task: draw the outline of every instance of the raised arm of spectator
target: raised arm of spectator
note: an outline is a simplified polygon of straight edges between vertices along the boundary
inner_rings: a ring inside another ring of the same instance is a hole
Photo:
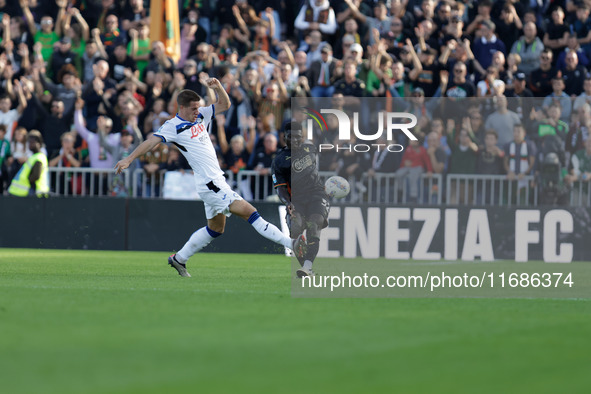
[[[3,30],[2,42],[2,46],[5,46],[5,43],[9,42],[11,40],[10,25],[10,17],[8,14],[4,13],[0,22],[2,26]]]
[[[475,30],[477,30],[481,22],[485,20],[483,16],[478,14],[474,19],[467,27],[465,30],[465,34],[471,35],[473,34]]]
[[[271,7],[267,7],[264,13],[265,13],[269,23],[269,36],[271,39],[271,41],[276,41],[275,37],[275,33],[276,29],[274,16],[273,14],[273,10]]]
[[[75,18],[81,28],[82,40],[84,41],[88,41],[90,37],[90,30],[88,24],[80,12],[79,8],[72,7],[67,10],[66,15],[64,26],[63,28],[65,33],[69,29],[71,20],[73,18]]]
[[[56,0],[56,4],[58,7],[58,12],[54,26],[55,32],[60,38],[63,34],[64,18],[66,14],[66,7],[68,3],[68,0]]]
[[[426,51],[427,49],[426,43],[425,40],[425,31],[423,27],[423,25],[419,24],[414,30],[416,36],[418,40],[421,51]]]
[[[485,75],[486,71],[475,57],[471,49],[470,45],[470,41],[466,38],[463,42],[463,46],[465,51],[466,51],[468,61],[471,61],[474,68],[480,75]]]
[[[250,36],[250,32],[247,25],[241,15],[239,7],[237,5],[233,5],[232,7],[232,11],[237,23],[240,30],[245,36],[249,38]]]
[[[23,115],[22,114],[27,106],[27,101],[20,80],[15,80],[15,84],[14,82],[15,87],[15,91],[18,101],[17,111],[19,115]]]
[[[413,64],[413,68],[409,73],[409,78],[414,81],[418,78],[423,69],[422,63],[421,63],[419,58],[414,48],[410,39],[406,39],[407,46],[412,59]]]
[[[94,40],[97,46],[97,50],[102,58],[107,59],[109,58],[101,38],[100,31],[98,28],[94,28],[91,32],[92,39]]]
[[[283,103],[287,103],[289,100],[289,95],[283,80],[281,76],[281,71],[279,67],[275,67],[273,71],[274,78],[277,82],[279,88],[280,98]]]
[[[447,63],[449,59],[449,57],[452,52],[457,46],[457,42],[454,40],[449,40],[451,41],[448,41],[446,47],[445,45],[440,56],[438,60],[441,65],[445,66]]]
[[[80,98],[78,98],[75,103],[74,125],[76,131],[83,139],[87,140],[91,133],[84,124],[84,117],[82,113],[84,107],[85,101]]]
[[[439,74],[440,82],[440,87],[441,97],[444,97],[447,89],[447,87],[449,80],[449,72],[446,70],[440,70]]]
[[[226,154],[229,148],[225,130],[225,126],[226,118],[224,114],[218,113],[216,115],[217,133],[218,143],[220,147],[222,154]]]
[[[19,0],[19,3],[23,13],[26,22],[30,32],[33,36],[36,34],[37,30],[34,19],[28,4],[28,0]]]
[[[295,66],[295,59],[293,53],[290,48],[288,43],[285,41],[278,43],[279,48],[285,51],[288,59],[289,64],[293,67],[292,68]]]
[[[358,20],[362,23],[364,23],[367,21],[367,17],[362,13],[361,13],[359,9],[354,3],[352,0],[344,0],[347,5],[348,5],[351,12],[354,18]]]
[[[241,122],[247,130],[247,134],[245,140],[246,141],[245,148],[249,154],[253,152],[255,146],[256,138],[256,119],[252,116],[242,115],[240,119]]]

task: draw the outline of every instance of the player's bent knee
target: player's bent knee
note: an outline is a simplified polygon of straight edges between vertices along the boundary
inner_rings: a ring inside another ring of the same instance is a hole
[[[251,216],[251,215],[257,211],[250,203],[244,200],[237,200],[231,203],[229,207],[231,213],[236,215],[246,220],[248,220]]]

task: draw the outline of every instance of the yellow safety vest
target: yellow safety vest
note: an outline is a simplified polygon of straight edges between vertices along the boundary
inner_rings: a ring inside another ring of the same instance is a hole
[[[36,162],[39,161],[42,165],[40,177],[36,182],[36,194],[39,198],[47,195],[49,191],[48,178],[48,163],[46,155],[41,152],[38,152],[30,157],[23,165],[12,181],[8,190],[11,195],[22,197],[25,197],[29,195],[29,191],[31,187],[29,180],[29,176],[32,169]]]

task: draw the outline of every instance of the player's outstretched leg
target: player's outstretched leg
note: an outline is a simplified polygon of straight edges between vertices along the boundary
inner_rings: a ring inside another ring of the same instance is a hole
[[[298,258],[303,258],[307,251],[306,239],[302,233],[295,239],[291,239],[284,234],[274,225],[268,222],[263,218],[260,215],[257,211],[254,211],[247,220],[259,234],[268,239],[291,249]]]
[[[209,244],[213,240],[223,234],[212,230],[207,226],[205,226],[194,232],[190,238],[179,252],[169,257],[168,262],[172,267],[176,269],[181,276],[189,277],[191,276],[186,269],[186,263],[189,258]]]

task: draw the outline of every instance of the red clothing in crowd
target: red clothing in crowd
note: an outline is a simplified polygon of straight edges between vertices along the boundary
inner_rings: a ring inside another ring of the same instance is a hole
[[[411,167],[422,167],[428,172],[432,172],[432,166],[426,149],[422,146],[413,147],[409,145],[405,150],[401,162],[401,166],[405,166],[407,160],[411,162]]]

